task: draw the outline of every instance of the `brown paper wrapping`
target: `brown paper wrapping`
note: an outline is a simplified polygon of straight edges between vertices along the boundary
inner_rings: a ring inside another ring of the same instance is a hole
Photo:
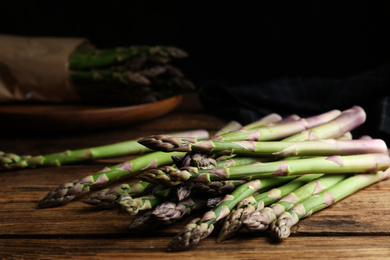
[[[90,45],[87,39],[79,38],[63,38],[41,37],[26,37],[18,36],[0,35],[0,102],[30,101],[51,102],[74,102],[80,100],[69,78],[68,71],[68,57],[75,49]]]

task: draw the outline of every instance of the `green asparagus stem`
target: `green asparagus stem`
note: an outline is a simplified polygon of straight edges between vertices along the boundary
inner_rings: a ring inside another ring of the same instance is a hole
[[[130,215],[136,215],[139,211],[151,209],[157,205],[162,202],[162,197],[165,197],[152,194],[148,194],[150,195],[145,195],[140,197],[134,198],[130,196],[122,196],[119,203],[121,207],[121,212],[124,212]],[[169,193],[169,190],[166,190],[167,193]]]
[[[291,177],[277,177],[261,180],[254,180],[244,184],[237,188],[233,193],[226,195],[223,201],[215,208],[207,212],[200,218],[196,218],[184,227],[184,229],[175,236],[168,246],[168,251],[178,251],[187,250],[198,243],[202,239],[207,237],[213,230],[216,223],[226,217],[239,201],[251,195],[255,192],[261,189],[277,185],[291,180]]]
[[[189,152],[183,157],[173,159],[177,168],[179,168],[188,166],[192,166],[197,167],[201,169],[210,169],[215,168],[216,164],[216,160],[213,155],[209,155],[208,153],[196,152]],[[245,126],[246,130],[252,127],[259,127],[264,126],[267,124],[276,122],[281,120],[280,116],[276,114],[270,114],[247,126]],[[221,129],[213,136],[217,138],[221,135],[244,128],[238,122],[234,121],[230,121]]]
[[[102,209],[106,209],[118,207],[121,197],[125,195],[135,196],[139,196],[145,193],[146,191],[151,189],[153,185],[147,182],[142,181],[138,181],[137,183],[131,185],[127,184],[122,184],[114,187],[101,190],[92,194],[87,199],[82,202]]]
[[[312,141],[305,142],[301,141],[265,141],[261,142],[251,141],[217,141],[209,140],[192,143],[186,143],[183,145],[167,149],[168,152],[199,152],[211,154],[215,154],[230,155],[234,154],[244,156],[281,156],[285,157],[290,156],[308,156],[331,155],[342,155],[368,153],[387,153],[387,147],[385,142],[380,139],[375,139],[367,140],[363,139],[349,140],[337,140],[332,139],[328,140]]]
[[[222,134],[228,133],[233,131],[237,131],[238,129],[242,128],[242,125],[238,122],[233,120],[229,122],[222,128],[215,133],[214,136],[218,136]]]
[[[184,58],[188,56],[186,52],[178,48],[169,46],[131,46],[127,48],[103,49],[104,50],[89,49],[80,49],[76,50],[70,55],[69,60],[69,68],[72,70],[86,69],[90,69],[107,66],[112,66],[123,63],[128,60],[140,57],[160,57],[165,58],[169,60],[175,58]]]
[[[2,165],[6,165],[10,164],[15,163],[23,159],[24,158],[16,154],[12,153],[8,153],[1,151],[0,152],[0,170]]]
[[[162,184],[168,186],[175,186],[180,184],[184,181],[188,180],[188,178],[184,178],[184,179],[180,177],[181,172],[189,170],[195,170],[198,174],[198,167],[183,167],[179,169],[176,167],[166,165],[159,167],[155,168],[145,171],[137,176],[138,179],[153,183],[157,183]],[[254,163],[259,161],[259,159],[254,157],[234,157],[229,159],[218,161],[216,167],[240,165],[244,165]],[[206,173],[210,171],[209,169],[205,170],[199,170],[199,173]]]
[[[242,228],[245,217],[253,212],[271,204],[276,202],[289,193],[301,187],[307,183],[315,179],[320,178],[324,174],[308,174],[297,178],[281,186],[259,194],[255,196],[250,196],[240,201],[237,205],[225,219],[217,239],[218,243],[219,242],[226,240],[232,237],[236,232]]]
[[[245,140],[250,141],[265,141],[276,140],[287,137],[330,121],[336,117],[341,113],[339,110],[333,110],[319,115],[304,119],[302,118],[298,120],[283,124],[278,124],[268,127],[261,127],[256,129],[246,130],[248,129],[243,129],[220,135],[218,138],[213,138],[213,140],[226,141],[241,141]],[[174,149],[178,149],[178,147],[185,147],[200,141],[196,138],[177,138],[166,135],[154,135],[140,139],[138,142],[153,150],[166,151]],[[182,149],[186,151],[191,151],[184,148]]]
[[[279,202],[275,203],[269,207],[259,208],[250,214],[248,214],[244,217],[243,222],[244,226],[249,230],[254,231],[263,231],[267,229],[271,223],[277,219],[277,217],[290,208],[294,205],[333,186],[348,177],[347,175],[325,175],[304,185],[296,190],[291,192],[282,198]]]
[[[91,175],[86,176],[81,180],[75,180],[61,185],[47,194],[38,204],[38,208],[46,208],[53,207],[65,204],[77,198],[95,188],[101,187],[116,180],[124,178],[135,177],[141,170],[145,170],[163,165],[171,164],[173,162],[171,156],[178,156],[184,153],[173,153],[153,152],[136,158],[111,167],[107,167],[100,171]]]
[[[269,126],[282,120],[282,118],[279,114],[273,113],[270,114],[265,116],[253,122],[242,127],[241,128],[249,130],[252,129],[256,129],[260,127],[267,126]],[[220,135],[215,135],[218,136]],[[229,132],[231,132],[230,130]],[[226,133],[228,133],[227,131]]]
[[[21,157],[14,154],[11,156],[6,153],[0,153],[0,159],[6,156],[12,158],[11,163],[7,159],[2,165],[0,162],[0,169],[6,170],[11,169],[32,168],[46,166],[57,166],[95,160],[105,158],[109,158],[151,152],[149,148],[139,144],[136,140],[130,140],[128,141],[120,142],[112,144],[94,147],[75,150],[68,150],[63,152],[44,155],[32,156],[25,156]],[[208,131],[201,129],[172,133],[173,136],[190,136],[203,139],[209,138]]]
[[[339,116],[332,120],[328,122],[323,124],[304,131],[298,134],[285,138],[284,141],[311,141],[316,140],[331,139],[340,137],[364,123],[366,119],[366,113],[360,106],[355,106],[351,108],[342,112]]]
[[[287,238],[290,234],[290,229],[293,225],[297,224],[300,219],[307,217],[318,211],[330,206],[344,198],[374,183],[387,179],[390,175],[390,168],[385,171],[379,171],[375,174],[359,174],[348,178],[330,188],[295,205],[292,208],[280,215],[278,219],[271,224],[271,235],[277,240],[281,241]]]
[[[191,180],[197,182],[209,182],[215,180],[238,179],[242,178],[247,180],[261,178],[266,178],[274,176],[282,176],[297,175],[317,173],[333,174],[374,173],[379,170],[387,169],[390,165],[390,159],[388,155],[383,153],[379,154],[367,154],[338,156],[338,155],[323,157],[325,156],[301,159],[294,159],[281,161],[261,163],[230,167],[221,167],[211,170],[207,173],[199,173],[196,168],[191,168],[191,171],[187,170],[183,170],[170,177],[183,180]]]

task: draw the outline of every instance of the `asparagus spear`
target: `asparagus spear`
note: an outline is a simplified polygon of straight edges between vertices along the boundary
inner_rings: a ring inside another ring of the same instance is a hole
[[[182,231],[178,233],[168,245],[168,251],[178,251],[187,250],[198,243],[202,239],[208,236],[213,230],[216,223],[226,217],[239,201],[249,196],[260,189],[277,185],[291,180],[291,177],[277,177],[261,180],[254,180],[244,184],[237,188],[233,193],[226,195],[222,202],[215,208],[207,212],[200,218],[195,218],[186,225]]]
[[[169,46],[131,46],[127,48],[103,49],[99,50],[95,49],[77,49],[70,55],[69,60],[69,67],[71,70],[88,69],[107,66],[111,66],[122,63],[128,60],[140,57],[160,57],[165,58],[169,60],[175,58],[184,58],[188,56],[188,55],[185,51],[175,47]]]
[[[0,161],[4,162],[2,165],[0,162],[0,169],[14,169],[27,168],[46,166],[57,166],[76,163],[93,160],[116,157],[134,154],[140,154],[148,152],[152,150],[140,144],[135,140],[130,140],[112,144],[75,150],[68,150],[58,153],[34,156],[17,156],[16,154],[0,153]],[[208,131],[201,129],[172,133],[173,136],[190,136],[205,139],[209,138]],[[9,160],[5,159],[1,160],[1,158],[10,158]]]
[[[159,225],[155,220],[152,209],[148,209],[150,210],[146,210],[136,216],[130,224],[128,228],[131,230],[136,231],[154,230],[155,228],[159,226]]]
[[[249,180],[259,178],[266,178],[274,176],[283,176],[307,174],[318,173],[332,174],[373,173],[379,170],[384,170],[390,166],[390,159],[388,155],[382,153],[380,154],[369,154],[351,155],[339,156],[335,155],[326,157],[327,156],[299,159],[295,159],[280,161],[238,166],[230,167],[220,167],[205,173],[199,173],[196,168],[191,168],[191,171],[187,170],[183,170],[176,174],[170,177],[183,180],[193,179],[191,181],[202,182],[209,182],[214,180],[237,179],[243,178]]]
[[[94,193],[85,200],[83,202],[87,204],[95,206],[99,208],[106,209],[113,208],[119,206],[120,198],[125,195],[132,196],[139,196],[143,194],[147,191],[151,189],[153,185],[147,182],[142,181],[138,181],[137,183],[131,185],[127,184],[121,184],[114,187],[101,190]]]
[[[115,165],[111,167],[107,167],[100,171],[91,175],[89,175],[80,180],[75,180],[61,185],[47,194],[38,204],[38,208],[45,208],[57,206],[65,204],[95,188],[101,187],[106,184],[119,179],[133,177],[137,175],[140,171],[172,163],[172,159],[171,156],[177,156],[183,153],[172,153],[154,152],[139,157],[132,160],[126,161],[120,164]]]
[[[359,174],[348,178],[330,188],[295,205],[292,208],[280,215],[278,219],[271,224],[271,233],[274,238],[280,241],[286,239],[290,234],[290,229],[293,225],[297,224],[300,219],[307,217],[316,212],[332,205],[344,198],[374,183],[387,179],[390,175],[390,168],[385,171],[379,171],[374,174]]]
[[[200,170],[195,167],[185,167],[178,169],[171,167],[161,167],[147,171],[136,177],[143,180],[148,181],[158,180],[165,185],[175,185],[190,180],[194,182],[208,183],[212,181],[220,180],[239,179],[248,180],[260,178],[266,178],[274,176],[282,176],[308,174],[317,173],[338,174],[362,172],[371,173],[387,168],[390,164],[390,159],[388,155],[383,153],[375,153],[371,154],[348,155],[340,156],[336,155],[330,156],[322,156],[306,158],[291,158],[288,160],[283,160],[268,162],[257,162],[249,164],[234,166],[223,166],[210,170]]]
[[[325,113],[304,119],[302,118],[298,120],[283,124],[266,127],[262,127],[255,129],[243,129],[220,135],[217,140],[221,141],[223,140],[230,141],[241,141],[245,140],[252,141],[265,141],[276,140],[287,137],[330,121],[336,117],[341,113],[339,110],[332,110]],[[138,142],[154,150],[166,151],[198,142],[201,141],[196,138],[177,138],[166,135],[153,135],[140,139]],[[217,138],[213,138],[215,141]]]
[[[174,161],[177,168],[188,166],[194,166],[203,169],[210,169],[216,167],[216,161],[213,155],[210,155],[206,153],[192,152],[187,152],[187,154],[183,157],[178,158],[174,158]],[[270,124],[276,123],[281,121],[281,116],[277,114],[272,113],[246,126],[242,127],[242,125],[235,121],[231,121],[227,123],[224,127],[217,132],[215,134],[213,137],[218,139],[220,135],[231,132],[236,131],[240,129],[251,129],[256,128]],[[290,121],[290,117],[284,120]]]
[[[152,209],[147,210],[142,214],[138,214],[130,224],[128,229],[134,230],[141,231],[154,229],[162,225],[170,225],[195,211],[199,210],[203,208],[205,204],[205,200],[201,198],[189,198],[178,202],[169,201],[163,202]]]
[[[238,130],[238,129],[242,128],[242,125],[238,122],[233,120],[231,121],[230,121],[222,128],[215,133],[214,136],[219,136],[219,135],[234,131]]]
[[[141,180],[153,183],[159,183],[168,186],[175,186],[180,184],[188,179],[188,178],[183,179],[176,176],[184,171],[189,170],[193,170],[197,172],[199,167],[183,167],[179,169],[173,166],[166,165],[160,167],[154,168],[143,172],[136,177]],[[229,159],[228,159],[217,162],[217,167],[226,166],[240,165],[244,165],[254,163],[259,161],[259,159],[254,157],[234,157]],[[200,172],[208,173],[210,169],[206,169],[208,170],[204,170],[198,171]]]
[[[81,84],[106,83],[110,83],[110,84],[114,83],[131,87],[146,86],[152,82],[148,78],[136,71],[127,71],[121,72],[113,71],[108,69],[106,70],[101,69],[99,70],[87,70],[71,71],[70,76],[72,81],[76,86]]]
[[[213,154],[233,155],[231,154],[250,156],[307,156],[330,155],[337,154],[341,155],[365,153],[387,153],[387,148],[386,143],[380,139],[375,139],[367,140],[363,139],[349,140],[335,140],[331,139],[329,140],[311,141],[306,142],[300,141],[265,141],[261,142],[253,141],[215,141],[211,140],[201,141],[194,143],[185,143],[179,146],[166,149],[167,152],[199,152]]]
[[[189,215],[194,211],[201,209],[206,205],[205,199],[199,198],[188,198],[184,200],[176,203],[171,201],[162,203],[157,206],[153,209],[152,214],[154,217],[155,221],[162,225],[169,225],[183,218],[184,216]]]
[[[238,129],[245,129],[249,130],[252,129],[256,129],[260,127],[266,126],[270,126],[283,120],[283,119],[280,115],[275,113],[271,113],[255,121],[240,128]],[[221,134],[217,134],[214,136],[218,136]],[[229,132],[231,132],[230,130]],[[228,133],[227,131],[226,133]]]
[[[139,197],[133,198],[130,196],[122,196],[119,203],[121,207],[120,210],[130,215],[135,215],[140,211],[147,210],[151,209],[157,205],[162,202],[163,198],[164,197],[168,196],[170,192],[170,189],[166,189],[165,191],[164,189],[165,194],[161,196],[156,195],[154,194],[150,194]]]
[[[307,174],[293,180],[281,186],[259,194],[255,196],[250,196],[244,199],[238,203],[236,208],[232,210],[230,214],[226,218],[223,224],[217,239],[218,242],[231,238],[236,232],[242,228],[245,217],[253,212],[271,204],[276,202],[289,193],[295,190],[309,182],[324,175],[322,174]]]
[[[304,131],[295,135],[286,138],[282,141],[307,141],[338,138],[351,131],[357,127],[365,122],[366,118],[366,113],[360,106],[355,106],[351,108],[342,112],[339,116],[332,120],[328,122],[323,124]]]
[[[243,224],[248,230],[255,231],[262,231],[266,230],[273,221],[284,212],[291,207],[296,204],[331,187],[336,184],[345,179],[348,175],[325,175],[304,185],[296,190],[291,192],[282,198],[279,202],[275,203],[269,207],[266,207],[262,209],[260,208],[251,213],[246,215],[243,220]]]

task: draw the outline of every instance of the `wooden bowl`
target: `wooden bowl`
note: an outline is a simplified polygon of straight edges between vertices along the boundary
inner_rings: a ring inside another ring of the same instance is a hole
[[[170,112],[178,106],[182,100],[182,95],[177,95],[166,99],[150,103],[130,106],[120,106],[116,107],[56,104],[0,104],[0,118],[2,128],[10,129],[11,128],[38,129],[51,130],[51,129],[66,130],[99,129],[127,125],[149,120],[161,116]]]

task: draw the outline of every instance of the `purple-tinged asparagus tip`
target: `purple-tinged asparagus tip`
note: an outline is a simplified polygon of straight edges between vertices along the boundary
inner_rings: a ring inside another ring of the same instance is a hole
[[[54,207],[62,205],[67,203],[71,201],[76,197],[81,195],[87,192],[89,192],[89,185],[82,184],[77,180],[71,182],[65,183],[61,185],[47,194],[39,203],[38,206],[39,209]]]

